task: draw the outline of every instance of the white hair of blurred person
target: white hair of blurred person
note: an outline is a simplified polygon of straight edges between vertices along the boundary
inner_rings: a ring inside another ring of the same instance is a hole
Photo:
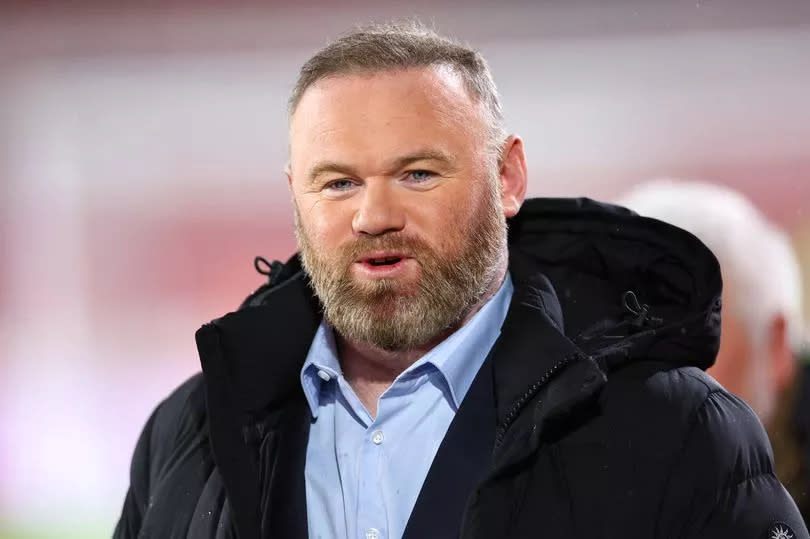
[[[786,234],[767,221],[748,199],[732,189],[704,182],[663,179],[638,184],[617,202],[643,215],[673,224],[694,234],[712,250],[720,263],[724,283],[721,343],[716,362],[709,372],[729,390],[743,398],[766,424],[771,420],[778,397],[787,388],[795,373],[795,357],[803,338],[801,279],[798,261]]]

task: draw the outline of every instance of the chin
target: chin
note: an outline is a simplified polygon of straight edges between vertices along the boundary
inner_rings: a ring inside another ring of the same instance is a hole
[[[352,278],[358,289],[370,295],[379,295],[383,297],[398,296],[402,296],[411,297],[417,294],[420,288],[418,278],[399,277],[395,278]]]

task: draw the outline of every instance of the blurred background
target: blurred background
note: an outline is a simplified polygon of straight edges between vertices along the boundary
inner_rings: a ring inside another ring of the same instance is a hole
[[[531,195],[614,198],[641,181],[662,176],[704,180],[736,188],[788,234],[802,264],[805,290],[810,281],[810,2],[748,1],[476,1],[233,3],[183,1],[163,2],[25,2],[0,2],[0,487],[0,537],[109,537],[127,489],[129,460],[140,428],[157,402],[199,368],[193,334],[201,324],[234,308],[262,279],[252,268],[253,255],[286,259],[294,250],[291,211],[283,169],[286,158],[286,100],[301,63],[319,46],[357,23],[413,15],[483,50],[501,91],[508,127],[524,137],[528,153]]]

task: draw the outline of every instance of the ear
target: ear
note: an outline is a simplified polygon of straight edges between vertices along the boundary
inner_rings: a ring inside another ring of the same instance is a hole
[[[785,390],[792,380],[795,373],[796,364],[796,360],[790,347],[787,331],[787,324],[784,317],[780,314],[773,317],[769,325],[767,339],[768,355],[770,370],[772,374],[772,385],[775,391],[779,392]]]
[[[288,187],[291,191],[292,187],[291,165],[289,162],[285,165],[284,172],[285,174],[287,179]]]
[[[499,169],[499,177],[501,184],[501,201],[505,217],[510,218],[517,214],[525,198],[527,186],[527,169],[522,140],[517,135],[510,135],[504,144]]]

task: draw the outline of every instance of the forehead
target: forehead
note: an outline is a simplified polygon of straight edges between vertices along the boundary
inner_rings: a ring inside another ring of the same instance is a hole
[[[406,151],[408,146],[422,146],[440,144],[448,145],[477,143],[484,130],[483,108],[471,97],[465,87],[462,77],[449,68],[431,67],[331,77],[318,81],[304,93],[290,122],[290,143],[293,163],[308,156],[318,158],[342,156],[324,156],[323,152],[343,153],[349,151],[355,153],[364,148],[376,151]]]

